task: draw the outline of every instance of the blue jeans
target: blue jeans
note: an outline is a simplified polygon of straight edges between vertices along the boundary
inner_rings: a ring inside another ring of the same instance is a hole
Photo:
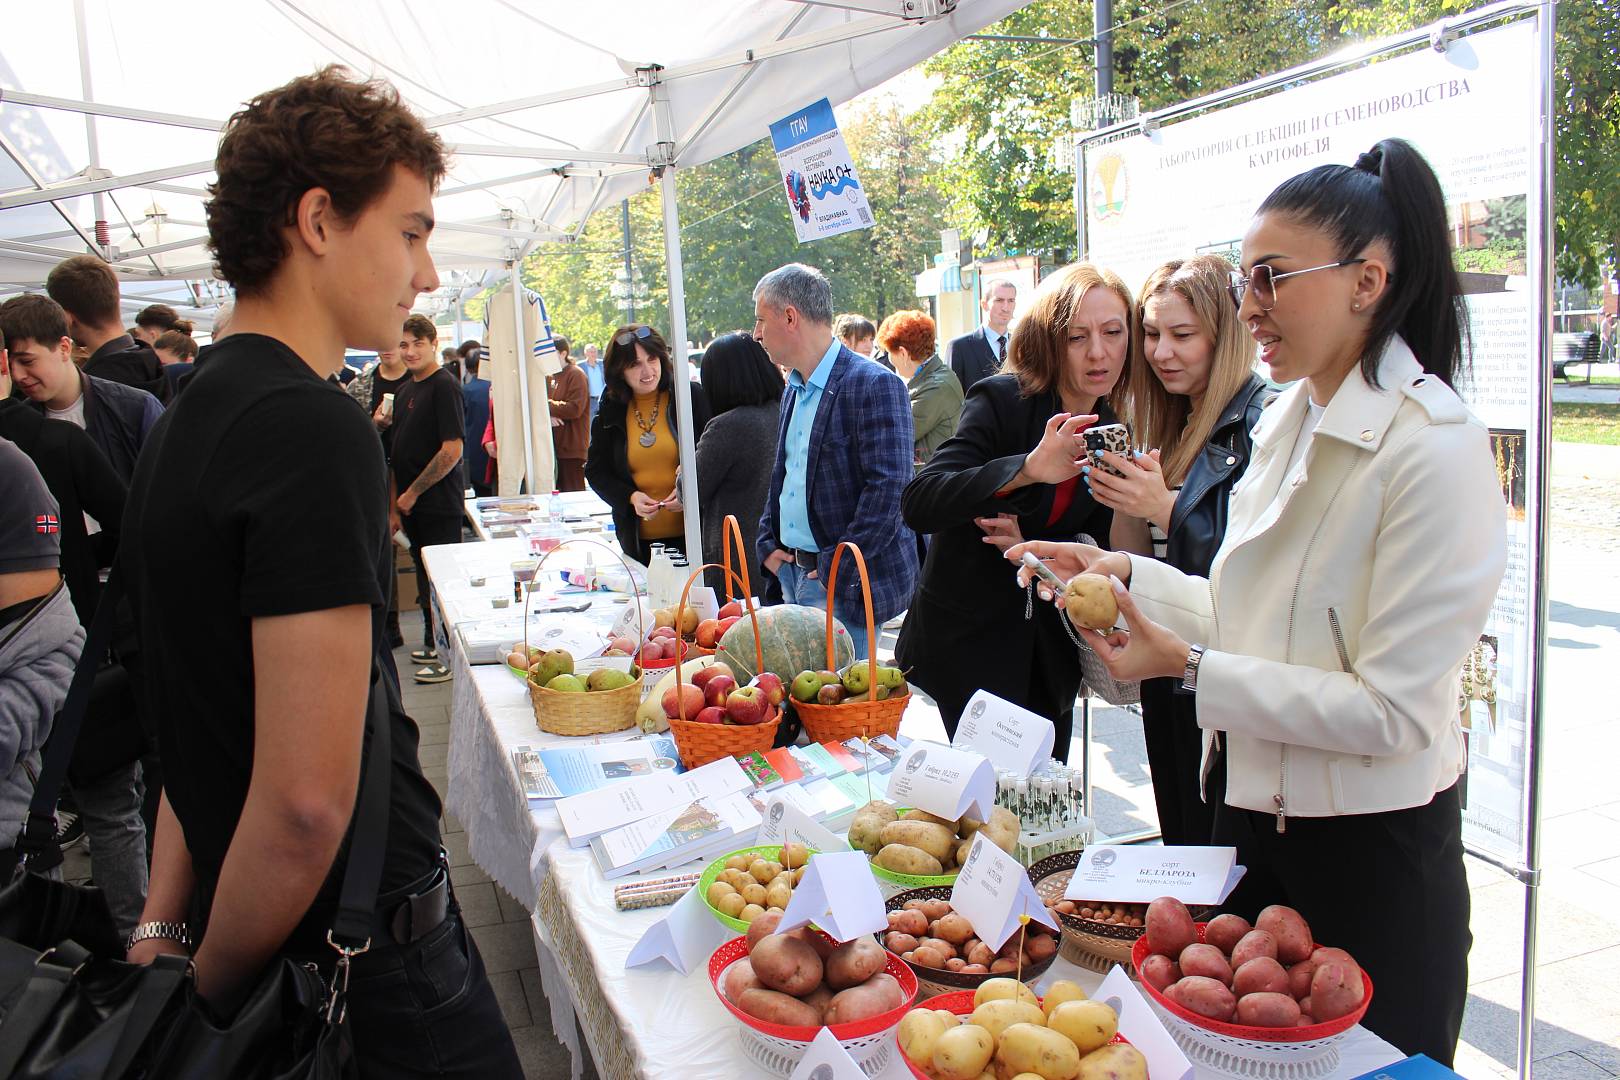
[[[141,764],[137,760],[90,781],[75,782],[72,789],[89,841],[91,876],[105,896],[120,937],[127,937],[137,925],[144,908],[148,884],[148,870],[145,823],[141,815],[144,792]]]
[[[827,593],[819,573],[814,577],[809,577],[792,562],[784,562],[778,569],[777,576],[783,590],[785,603],[818,608],[826,610],[828,606]],[[854,659],[867,659],[867,641],[865,624],[846,624],[854,649]]]

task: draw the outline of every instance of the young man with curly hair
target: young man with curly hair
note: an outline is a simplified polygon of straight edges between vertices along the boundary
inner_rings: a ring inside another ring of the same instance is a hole
[[[386,480],[381,447],[368,417],[330,378],[342,364],[346,346],[379,351],[394,346],[415,298],[439,284],[426,245],[434,225],[432,195],[445,171],[445,149],[384,83],[356,81],[332,67],[258,96],[231,119],[220,143],[207,215],[218,271],[238,296],[231,329],[149,442],[137,468],[125,520],[125,570],[142,640],[153,658],[142,687],[158,723],[167,775],[142,926],[132,936],[130,959],[187,950],[192,942],[198,992],[217,1010],[230,1014],[277,955],[315,962],[329,978],[337,956],[326,943],[349,854],[370,701],[379,694],[391,741],[390,794],[382,874],[368,951],[354,959],[346,1005],[362,1076],[507,1077],[522,1071],[477,951],[463,925],[440,850],[440,802],[419,766],[417,727],[400,706],[397,672],[381,643],[391,561]]]

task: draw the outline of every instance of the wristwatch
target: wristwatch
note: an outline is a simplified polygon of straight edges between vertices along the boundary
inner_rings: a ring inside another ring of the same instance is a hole
[[[1180,687],[1182,691],[1190,693],[1196,692],[1198,675],[1201,662],[1206,647],[1201,644],[1193,644],[1189,649]]]
[[[175,942],[189,950],[191,946],[188,927],[185,922],[151,921],[138,924],[129,937],[126,944],[126,952],[132,949],[139,942],[150,939],[161,939]]]

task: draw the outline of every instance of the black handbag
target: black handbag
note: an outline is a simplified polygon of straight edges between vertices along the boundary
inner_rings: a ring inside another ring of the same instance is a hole
[[[357,1074],[344,1004],[351,958],[367,951],[384,857],[391,773],[390,732],[384,687],[374,679],[368,715],[369,743],[336,916],[327,940],[338,954],[330,986],[315,967],[278,955],[234,1014],[224,1021],[197,995],[190,958],[161,954],[149,965],[129,964],[100,889],[51,880],[43,874],[62,861],[54,843],[54,808],[87,707],[99,657],[105,653],[117,596],[115,574],[99,606],[63,707],[44,750],[42,771],[11,865],[0,864],[0,880],[10,880],[0,894],[0,1077],[112,1080],[123,1077],[198,1080],[228,1077],[258,1080],[344,1080]]]

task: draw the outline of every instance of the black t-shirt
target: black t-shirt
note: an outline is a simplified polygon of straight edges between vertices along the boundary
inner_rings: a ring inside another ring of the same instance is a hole
[[[464,402],[460,387],[448,372],[441,368],[422,381],[413,381],[396,394],[393,444],[391,462],[398,493],[402,495],[434,458],[446,440],[464,440]],[[460,461],[418,498],[412,513],[461,515],[464,488],[462,467]]]
[[[167,791],[190,850],[205,911],[245,802],[254,756],[254,679],[299,680],[301,671],[254,672],[251,633],[253,619],[369,603],[372,609],[373,693],[386,693],[392,724],[391,802],[382,892],[397,889],[430,873],[439,848],[439,800],[420,770],[417,727],[400,706],[397,685],[379,666],[391,560],[383,460],[371,421],[342,389],[321,378],[280,342],[260,335],[240,333],[216,345],[207,367],[151,432],[133,478],[125,518],[121,559],[146,661],[139,688],[157,724]],[[346,856],[345,846],[293,941],[329,928]]]
[[[391,461],[391,456],[393,436],[400,423],[402,416],[403,397],[402,390],[411,377],[407,369],[398,378],[390,379],[383,377],[380,370],[374,375],[373,412],[380,405],[385,394],[394,394],[394,408],[393,419],[390,425],[379,430],[383,446],[385,461]]]

